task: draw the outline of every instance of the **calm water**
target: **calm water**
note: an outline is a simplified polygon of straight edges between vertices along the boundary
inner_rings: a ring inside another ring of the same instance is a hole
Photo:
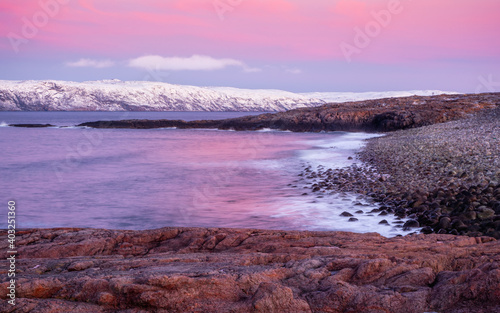
[[[338,216],[343,211],[353,212],[361,208],[366,212],[377,206],[359,196],[343,194],[317,196],[312,194],[298,175],[304,166],[342,167],[351,164],[348,158],[361,146],[366,134],[337,133],[243,132],[208,130],[186,130],[166,129],[144,130],[112,129],[101,130],[72,127],[35,129],[6,127],[8,123],[50,123],[56,125],[72,126],[85,121],[128,118],[213,119],[248,115],[248,113],[164,112],[160,113],[46,112],[0,112],[0,143],[2,150],[0,157],[2,206],[1,213],[6,217],[6,202],[12,199],[17,202],[17,227],[85,227],[127,229],[145,229],[173,226],[238,227],[281,229],[375,231],[387,236],[404,232],[392,227],[377,225],[381,218],[358,214],[358,222],[347,222],[347,218]],[[354,202],[361,202],[362,206],[354,206]]]

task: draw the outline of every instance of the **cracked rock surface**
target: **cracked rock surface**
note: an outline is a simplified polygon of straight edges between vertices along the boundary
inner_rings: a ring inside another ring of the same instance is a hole
[[[491,237],[466,237],[436,234],[386,238],[374,233],[360,234],[341,232],[316,232],[207,228],[167,228],[141,231],[66,229],[31,229],[18,231],[17,290],[16,307],[7,304],[5,292],[0,293],[0,312],[258,312],[498,312],[500,308],[500,243]],[[0,285],[4,291],[7,287],[7,260],[2,257]],[[7,240],[1,240],[0,249],[7,251]],[[0,231],[2,238],[6,237],[6,231]]]

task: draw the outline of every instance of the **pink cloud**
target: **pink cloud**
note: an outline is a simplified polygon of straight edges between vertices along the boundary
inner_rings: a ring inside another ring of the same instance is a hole
[[[390,0],[374,0],[369,2],[360,0],[316,1],[284,0],[221,1],[229,6],[222,21],[211,0],[178,0],[172,1],[150,0],[110,0],[106,1],[81,0],[61,6],[57,12],[32,40],[47,51],[53,50],[84,55],[102,55],[108,58],[126,58],[149,54],[156,54],[165,56],[202,54],[217,57],[232,57],[240,59],[271,60],[345,60],[340,47],[341,42],[353,43],[355,26],[363,30],[374,18],[371,13],[386,9]],[[500,28],[500,2],[496,0],[471,1],[467,0],[413,1],[401,0],[402,12],[391,16],[391,22],[358,54],[354,56],[355,60],[378,63],[395,62],[408,62],[446,58],[466,58],[499,57],[500,49],[497,33]],[[12,0],[5,0],[0,3],[0,14],[2,21],[1,36],[6,38],[9,33],[21,34],[24,19],[32,20],[35,15],[45,11],[37,1],[20,2]],[[7,50],[9,45],[2,44],[0,49]]]

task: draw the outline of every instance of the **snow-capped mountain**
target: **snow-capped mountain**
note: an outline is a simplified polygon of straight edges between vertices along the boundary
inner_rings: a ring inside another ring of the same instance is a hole
[[[80,82],[56,81],[52,80],[44,81],[0,81],[0,110],[23,111],[269,111],[282,111],[302,107],[312,107],[331,102],[342,102],[411,95],[428,95],[450,93],[439,91],[385,92],[369,93],[340,93],[336,92],[316,93],[295,93],[279,90],[257,90],[222,87],[203,87],[176,85],[159,82],[144,82],[112,80]]]

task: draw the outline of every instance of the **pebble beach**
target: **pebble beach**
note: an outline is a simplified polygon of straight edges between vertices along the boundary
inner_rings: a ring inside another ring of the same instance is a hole
[[[369,139],[366,146],[357,156],[363,165],[356,165],[346,168],[316,173],[322,179],[311,187],[317,192],[327,190],[356,192],[368,195],[381,204],[380,208],[371,213],[385,214],[392,213],[401,218],[409,218],[400,228],[421,228],[422,232],[460,235],[500,237],[500,108],[482,110],[463,119],[444,123],[387,133],[386,136]]]

